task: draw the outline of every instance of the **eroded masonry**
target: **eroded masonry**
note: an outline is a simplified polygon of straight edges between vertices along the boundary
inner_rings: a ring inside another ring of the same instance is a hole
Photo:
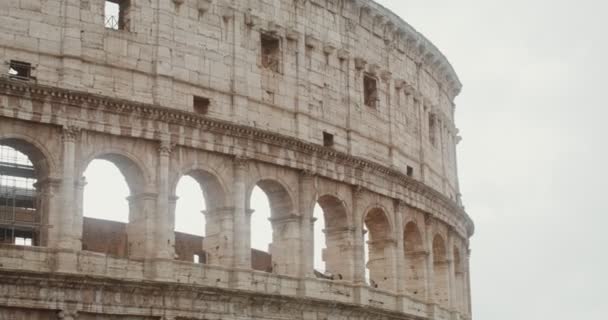
[[[455,148],[460,138],[454,123],[454,100],[462,87],[451,65],[432,43],[396,15],[370,0],[13,0],[0,3],[0,319],[105,319],[120,320],[285,319],[312,320],[415,319],[446,320],[471,319],[469,243],[475,227],[461,205]],[[94,159],[104,159],[118,166],[130,191],[128,224],[83,217],[84,172]],[[205,237],[175,232],[176,185],[184,175],[196,179],[205,197]],[[252,249],[251,194],[256,185],[268,195],[271,210],[272,242],[267,252]],[[326,273],[316,271],[313,266],[315,204],[322,208]]]

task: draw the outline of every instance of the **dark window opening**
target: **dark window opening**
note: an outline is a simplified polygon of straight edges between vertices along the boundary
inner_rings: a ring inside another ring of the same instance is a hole
[[[429,139],[432,145],[435,146],[436,144],[436,116],[433,114],[429,114]]]
[[[210,104],[210,99],[203,97],[198,96],[194,96],[193,99],[193,106],[194,110],[196,113],[204,115],[208,113]]]
[[[10,78],[13,78],[25,80],[31,79],[31,73],[32,67],[30,63],[13,60],[10,61],[9,74]]]
[[[279,38],[265,34],[261,34],[261,43],[262,61],[261,61],[263,68],[270,70],[276,73],[280,72],[281,53],[280,48],[280,42]]]
[[[334,145],[334,135],[326,132],[323,132],[323,143],[325,147],[333,147]]]
[[[130,0],[106,0],[104,8],[104,23],[106,28],[116,30],[128,30],[130,21]]]
[[[377,80],[373,77],[369,75],[364,75],[364,104],[369,107],[373,108],[377,108],[378,100]]]
[[[414,168],[410,166],[407,166],[407,176],[412,177],[413,177],[414,173]]]

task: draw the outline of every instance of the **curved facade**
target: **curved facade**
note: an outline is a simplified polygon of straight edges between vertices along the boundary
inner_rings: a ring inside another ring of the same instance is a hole
[[[267,0],[259,1],[197,0],[24,0],[0,2],[0,56],[5,63],[0,82],[0,145],[19,151],[30,159],[27,166],[0,162],[0,175],[24,177],[33,181],[31,198],[1,195],[0,229],[6,231],[0,249],[0,291],[0,317],[36,319],[305,319],[471,319],[468,241],[475,229],[460,202],[456,158],[457,130],[454,123],[454,99],[462,86],[448,61],[428,40],[387,9],[369,0]],[[129,224],[113,226],[82,217],[83,173],[93,159],[108,159],[120,169],[129,187]],[[177,182],[186,174],[199,182],[206,198],[206,238],[192,239],[174,232]],[[252,251],[249,198],[256,185],[269,195],[273,239],[268,253]],[[318,276],[313,267],[313,208],[317,202],[324,211],[326,240],[323,258],[331,276]],[[190,263],[192,255],[204,257],[204,263]],[[16,238],[32,242],[18,244]]]

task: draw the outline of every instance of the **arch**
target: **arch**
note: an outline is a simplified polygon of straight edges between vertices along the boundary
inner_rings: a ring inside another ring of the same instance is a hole
[[[279,179],[275,178],[261,178],[249,187],[246,199],[246,207],[250,208],[250,201],[253,190],[257,185],[268,197],[271,209],[271,218],[279,218],[294,214],[294,198],[285,183]]]
[[[93,160],[99,159],[108,161],[114,164],[120,171],[125,178],[126,181],[132,195],[136,195],[145,192],[146,188],[149,184],[151,175],[150,171],[144,163],[136,156],[127,151],[121,149],[113,148],[111,149],[98,151],[83,159],[79,174],[82,176]]]
[[[50,194],[49,189],[50,185],[46,183],[40,184],[38,181],[47,179],[49,172],[48,158],[43,151],[32,143],[23,139],[3,137],[0,141],[0,243],[33,246],[47,245],[48,239],[48,229],[50,212],[46,212],[50,199],[45,196],[41,197],[40,194],[46,195]]]
[[[376,206],[371,207],[363,217],[363,222],[369,232],[370,241],[379,241],[392,239],[392,225],[388,215],[387,210],[380,206],[376,205]]]
[[[322,219],[315,221],[315,229],[318,230],[318,224],[322,221],[321,232],[324,236],[314,239],[315,246],[321,246],[321,257],[317,253],[315,258],[320,259],[325,262],[325,272],[337,280],[343,279],[348,280],[352,280],[352,270],[353,266],[352,259],[352,234],[348,225],[348,214],[344,201],[333,195],[327,194],[318,197],[317,202],[322,211]],[[316,237],[320,232],[315,232]]]
[[[82,249],[95,252],[103,253],[123,258],[127,257],[137,259],[144,257],[146,248],[147,220],[149,215],[153,213],[156,202],[155,194],[145,192],[150,177],[146,173],[146,168],[138,158],[132,154],[119,149],[101,150],[86,157],[80,172],[82,176],[94,160],[104,160],[113,164],[121,173],[129,189],[128,206],[128,223],[83,217],[84,212],[80,211],[78,217],[81,222],[82,238]],[[85,186],[79,191],[84,193]],[[99,239],[108,239],[100,242]]]
[[[299,232],[299,221],[295,219],[294,202],[290,192],[284,183],[280,180],[272,178],[262,178],[250,187],[246,199],[246,208],[250,208],[251,200],[253,189],[257,186],[264,192],[268,199],[270,212],[270,217],[272,237],[272,241],[269,247],[269,257],[264,256],[262,252],[252,251],[252,268],[263,271],[269,271],[280,274],[293,275],[297,274],[298,268],[297,262],[293,258],[293,254],[299,250],[299,245],[297,240]],[[251,221],[249,221],[249,228],[250,236],[256,236],[251,227]],[[270,266],[267,265],[270,260]]]
[[[172,182],[172,186],[173,194],[177,195],[174,202],[171,207],[171,221],[174,221],[174,246],[176,259],[189,262],[218,264],[220,258],[214,249],[222,242],[218,239],[222,237],[218,232],[222,229],[220,225],[222,213],[217,212],[226,206],[226,193],[224,188],[224,184],[216,173],[210,170],[197,167],[191,167]],[[178,211],[180,200],[177,193],[179,184],[185,177],[189,177],[193,179],[198,186],[198,191],[202,197],[204,210],[203,212],[192,212],[196,215],[200,215],[200,217],[196,217],[203,225],[204,235],[200,234],[191,234],[177,231]]]
[[[50,152],[44,144],[29,136],[18,134],[7,134],[5,135],[0,135],[0,145],[4,145],[12,148],[26,155],[33,164],[36,175],[40,179],[50,177],[52,172],[55,172],[55,162]]]
[[[434,274],[433,297],[435,302],[443,306],[449,306],[449,269],[447,257],[447,249],[445,240],[440,234],[436,234],[433,239],[432,247],[433,261],[433,276]]]
[[[379,206],[375,206],[364,215],[364,225],[369,235],[369,240],[367,245],[368,253],[367,269],[369,270],[369,282],[371,286],[384,289],[392,289],[393,285],[392,267],[393,257],[391,252],[393,241],[390,221],[385,210]]]
[[[424,250],[424,244],[421,232],[418,226],[414,221],[410,221],[405,225],[403,234],[404,240],[405,276],[406,291],[412,296],[418,298],[424,298],[426,289],[426,253]]]
[[[207,210],[226,206],[226,191],[225,184],[219,175],[214,170],[207,168],[202,168],[195,166],[182,171],[172,182],[171,189],[174,192],[171,194],[175,194],[179,183],[183,177],[188,176],[192,177],[199,185],[204,197]]]

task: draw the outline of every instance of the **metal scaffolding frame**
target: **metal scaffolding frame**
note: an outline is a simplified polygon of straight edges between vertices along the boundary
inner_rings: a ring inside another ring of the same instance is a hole
[[[40,227],[40,216],[37,211],[37,193],[35,188],[36,178],[35,170],[33,165],[27,156],[11,147],[0,145],[0,243],[24,245],[38,245],[39,241]]]

